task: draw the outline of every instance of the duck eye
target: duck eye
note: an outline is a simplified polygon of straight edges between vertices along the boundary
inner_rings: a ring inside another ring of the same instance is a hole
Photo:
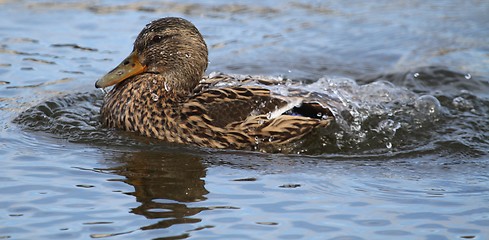
[[[151,39],[152,44],[153,43],[158,43],[162,41],[163,40],[163,36],[157,35],[155,36]]]

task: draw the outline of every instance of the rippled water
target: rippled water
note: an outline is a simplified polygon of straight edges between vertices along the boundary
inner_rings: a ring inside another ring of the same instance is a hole
[[[122,239],[179,239],[183,238],[226,239],[482,239],[489,238],[489,117],[489,55],[487,26],[489,5],[483,1],[409,1],[379,1],[375,3],[322,1],[264,1],[252,3],[208,1],[204,3],[189,0],[170,2],[103,1],[0,1],[0,158],[2,162],[0,177],[0,238],[23,239],[76,239],[99,238]],[[101,127],[98,121],[103,94],[93,88],[95,80],[112,68],[130,51],[132,42],[140,29],[149,21],[164,16],[181,16],[194,22],[204,35],[210,50],[210,66],[208,71],[287,78],[292,85],[328,98],[337,119],[333,126],[307,139],[290,154],[277,154],[209,149],[171,144]]]

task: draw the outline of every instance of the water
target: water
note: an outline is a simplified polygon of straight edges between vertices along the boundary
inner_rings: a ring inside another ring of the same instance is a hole
[[[2,165],[0,174],[0,238],[21,239],[179,239],[183,238],[206,239],[484,239],[489,238],[489,180],[488,168],[489,126],[488,32],[487,27],[489,5],[482,1],[409,1],[379,1],[375,3],[323,1],[264,1],[246,4],[235,1],[188,1],[169,2],[99,1],[0,1],[0,154]],[[100,127],[97,114],[104,94],[94,89],[94,82],[126,56],[137,33],[148,21],[164,16],[179,16],[191,20],[202,32],[210,48],[209,73],[216,71],[228,73],[261,75],[289,79],[292,87],[302,81],[301,90],[318,92],[334,100],[329,102],[338,120],[331,128],[309,138],[290,154],[277,154],[209,149],[170,144]]]

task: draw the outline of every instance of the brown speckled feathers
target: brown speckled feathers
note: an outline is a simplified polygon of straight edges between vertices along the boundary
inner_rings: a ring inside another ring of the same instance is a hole
[[[97,87],[115,86],[106,96],[104,104],[101,109],[101,121],[105,126],[136,132],[142,135],[172,142],[219,148],[248,149],[270,149],[270,146],[281,146],[302,138],[316,128],[327,126],[333,118],[329,110],[316,102],[299,96],[282,96],[273,92],[265,83],[274,84],[266,80],[254,79],[256,84],[244,84],[243,79],[235,79],[228,75],[221,74],[201,80],[207,64],[207,50],[205,43],[195,27],[182,18],[163,18],[153,22],[143,29],[135,43],[134,50],[118,67],[110,72],[96,83]],[[227,83],[220,86],[221,81]]]

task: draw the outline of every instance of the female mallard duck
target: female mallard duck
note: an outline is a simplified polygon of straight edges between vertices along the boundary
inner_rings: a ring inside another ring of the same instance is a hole
[[[218,74],[212,77],[202,78],[208,63],[208,50],[203,38],[195,26],[188,21],[181,18],[170,17],[156,20],[147,25],[136,38],[132,53],[115,68],[96,82],[95,87],[102,88],[116,85],[106,96],[101,111],[101,120],[104,125],[171,142],[182,143],[217,148],[249,149],[278,148],[301,138],[316,128],[328,126],[332,118],[331,112],[316,101],[307,97],[299,97],[283,96],[273,93],[270,87],[265,85],[265,80],[249,78],[245,79],[236,79],[228,75]]]

